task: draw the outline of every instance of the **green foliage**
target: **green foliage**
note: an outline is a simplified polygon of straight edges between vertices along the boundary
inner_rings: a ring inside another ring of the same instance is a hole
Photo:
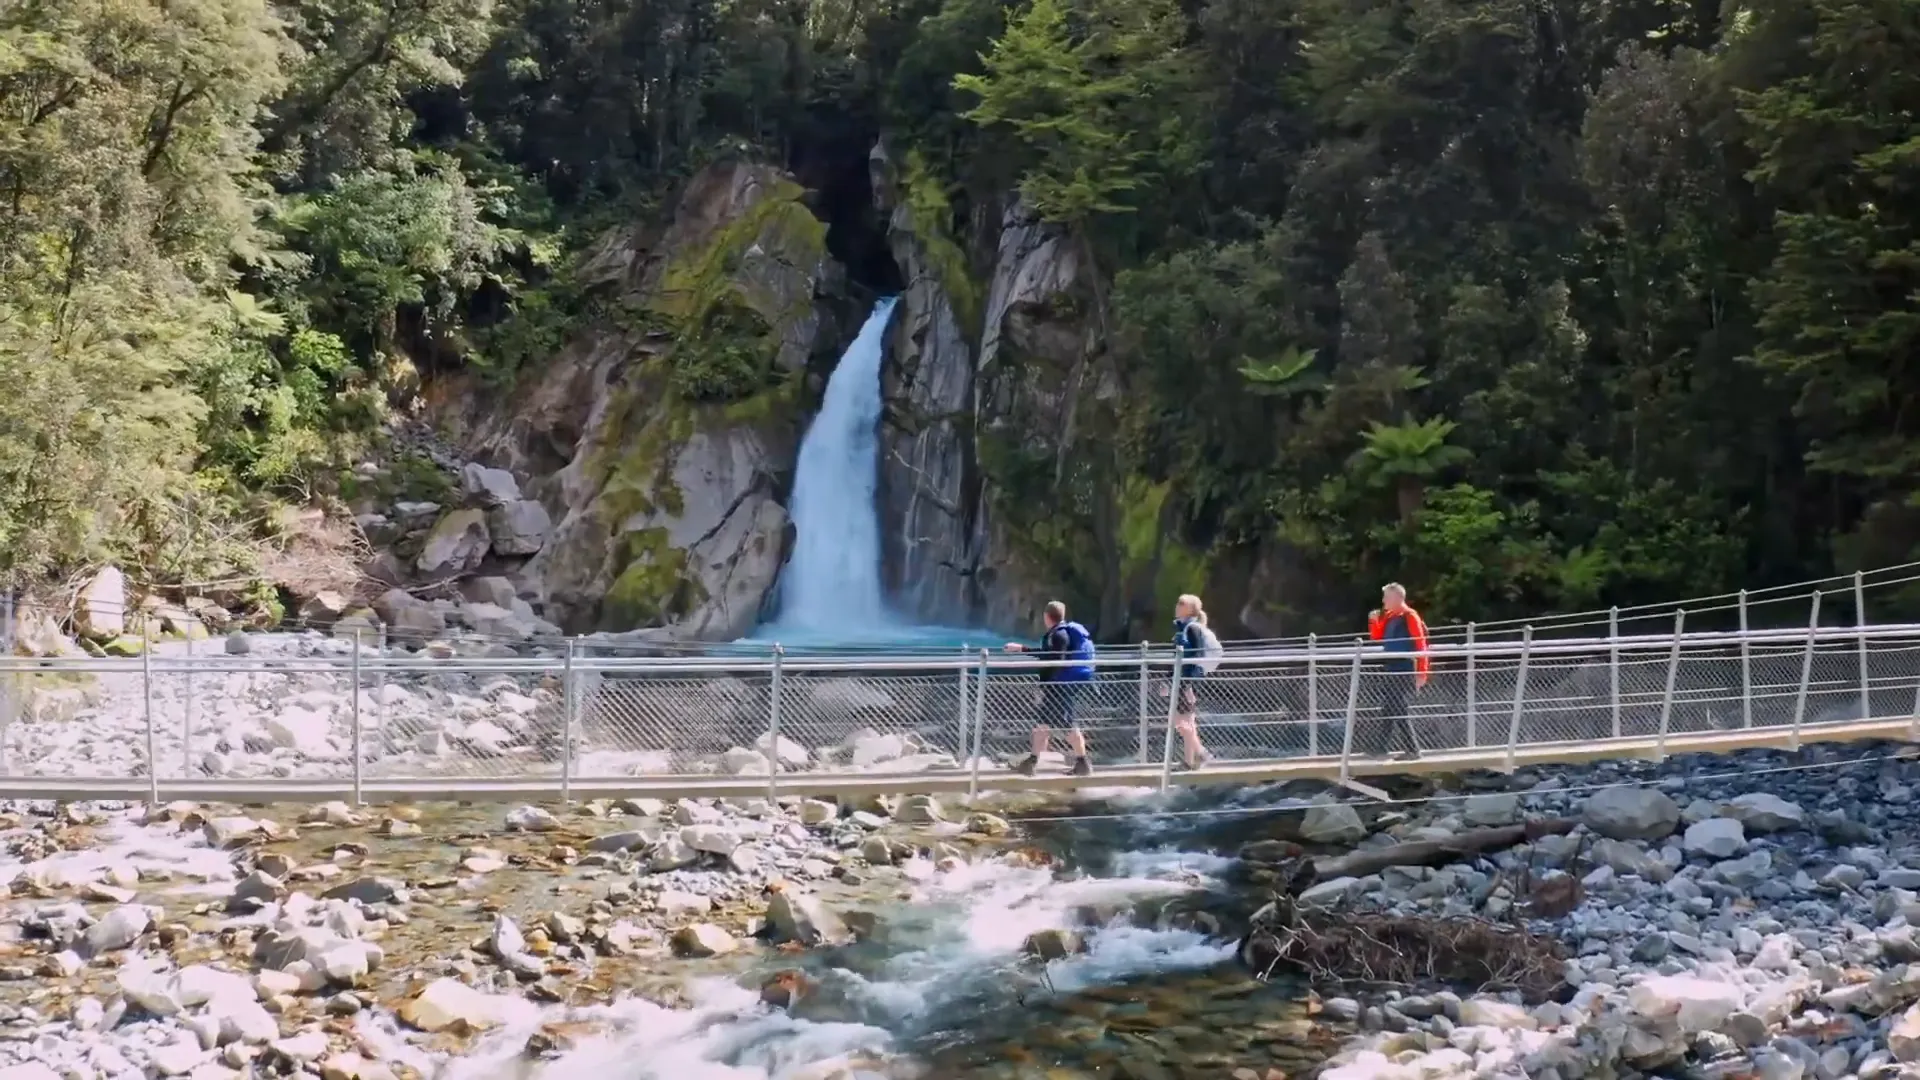
[[[982,73],[956,75],[954,87],[980,99],[966,116],[984,126],[1006,126],[1032,159],[1020,182],[1021,194],[1038,214],[1052,221],[1081,224],[1097,214],[1127,213],[1156,175],[1184,170],[1194,153],[1190,130],[1178,106],[1193,90],[1197,76],[1192,57],[1182,46],[1187,27],[1174,0],[1032,0],[1025,10],[1010,17],[1004,34],[995,40]]]
[[[907,153],[902,177],[903,201],[913,233],[933,266],[963,328],[977,327],[982,317],[980,290],[972,275],[966,254],[956,240],[953,231],[954,211],[946,182],[933,171],[920,151],[915,148]]]
[[[827,228],[811,206],[845,204],[847,173],[882,134],[901,162],[902,211],[970,337],[995,333],[1004,346],[977,390],[977,471],[1021,566],[1109,616],[1144,618],[1174,587],[1263,558],[1284,558],[1306,580],[1407,579],[1436,620],[1643,600],[1815,576],[1852,559],[1900,560],[1920,551],[1920,373],[1920,25],[1905,6],[1868,0],[1560,6],[1546,19],[1530,0],[399,0],[69,0],[0,10],[0,576],[42,577],[122,558],[159,581],[245,577],[281,503],[365,493],[353,471],[420,373],[464,369],[507,386],[599,313],[651,337],[621,443],[596,449],[597,465],[633,514],[673,509],[672,454],[703,415],[746,421],[797,409],[807,384],[775,356],[815,298],[780,296],[766,267],[824,261]],[[645,311],[619,311],[576,266],[588,241],[655,216],[702,162],[742,157],[792,165],[826,200],[787,185],[683,255]],[[1064,232],[1087,274],[987,328],[984,271],[1011,191]],[[636,624],[693,602],[669,553],[645,535],[631,542],[617,602]],[[383,483],[425,492],[436,479],[406,466]]]

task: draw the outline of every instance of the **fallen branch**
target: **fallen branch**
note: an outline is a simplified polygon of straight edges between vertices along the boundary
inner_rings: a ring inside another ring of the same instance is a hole
[[[1439,866],[1534,841],[1549,835],[1561,835],[1571,832],[1578,825],[1573,819],[1551,819],[1467,832],[1439,840],[1409,842],[1367,851],[1358,851],[1342,856],[1319,857],[1312,860],[1312,881],[1326,881],[1341,877],[1365,877],[1390,867]]]

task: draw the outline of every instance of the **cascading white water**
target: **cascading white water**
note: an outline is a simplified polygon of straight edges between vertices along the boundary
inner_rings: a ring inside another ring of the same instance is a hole
[[[805,633],[862,637],[890,620],[882,594],[880,532],[876,502],[878,427],[882,409],[881,370],[885,334],[896,300],[888,297],[877,305],[829,379],[821,408],[802,441],[789,511],[796,529],[795,546],[781,577],[779,626]]]

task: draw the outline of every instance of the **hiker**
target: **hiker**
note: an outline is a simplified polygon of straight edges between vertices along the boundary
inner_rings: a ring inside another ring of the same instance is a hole
[[[1031,753],[1011,766],[1016,771],[1029,777],[1035,773],[1040,757],[1050,750],[1052,730],[1056,727],[1064,728],[1070,751],[1069,772],[1076,777],[1092,774],[1085,737],[1077,722],[1077,707],[1082,689],[1093,680],[1095,648],[1090,635],[1083,625],[1067,620],[1067,609],[1063,602],[1051,601],[1044,608],[1045,633],[1037,650],[1016,642],[1004,646],[1009,653],[1028,653],[1040,660],[1070,661],[1074,663],[1044,668],[1039,675],[1043,684],[1033,699],[1039,716],[1031,734]]]
[[[1391,655],[1374,675],[1375,691],[1380,701],[1380,723],[1370,752],[1385,756],[1395,735],[1403,737],[1407,749],[1397,756],[1408,761],[1420,757],[1419,744],[1408,717],[1410,696],[1426,686],[1430,676],[1427,630],[1421,615],[1406,603],[1406,589],[1398,583],[1389,583],[1382,588],[1382,607],[1370,612],[1368,627],[1369,638],[1382,644],[1387,653],[1412,655]]]
[[[1205,678],[1217,666],[1223,651],[1218,639],[1208,626],[1208,618],[1198,595],[1186,594],[1176,600],[1174,644],[1181,650],[1180,688],[1173,724],[1183,743],[1182,771],[1191,771],[1202,767],[1214,759],[1202,745],[1197,730],[1197,716],[1202,693],[1207,686]]]

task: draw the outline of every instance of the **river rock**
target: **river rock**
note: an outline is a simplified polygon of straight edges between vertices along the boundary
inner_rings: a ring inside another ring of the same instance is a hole
[[[1718,811],[1723,816],[1739,821],[1747,833],[1755,835],[1793,830],[1803,828],[1806,822],[1806,812],[1797,804],[1766,792],[1751,792],[1734,797]]]
[[[397,1011],[401,1021],[424,1032],[483,1030],[498,1023],[498,1013],[494,1003],[485,995],[453,978],[440,978],[429,984],[416,996],[402,1003]]]
[[[839,811],[838,805],[829,801],[818,799],[804,799],[799,806],[799,817],[803,825],[816,826],[830,823],[837,819]]]
[[[1460,1003],[1458,1009],[1459,1023],[1471,1026],[1485,1026],[1508,1030],[1532,1030],[1539,1027],[1539,1023],[1525,1007],[1489,999],[1469,998]]]
[[[1345,902],[1361,887],[1359,879],[1351,877],[1339,877],[1317,883],[1300,892],[1296,902],[1301,908],[1322,909],[1335,907]]]
[[[615,853],[647,848],[658,840],[658,831],[628,830],[594,837],[586,842],[585,849],[590,852]]]
[[[842,942],[850,939],[851,935],[843,921],[816,896],[797,893],[790,888],[773,895],[766,916],[780,939],[809,947]]]
[[[517,481],[511,472],[474,462],[464,465],[460,475],[462,496],[469,505],[492,508],[503,506],[521,499],[521,492]]]
[[[895,819],[902,823],[923,825],[944,822],[946,818],[940,802],[933,795],[909,795],[902,799],[894,815]]]
[[[255,870],[240,881],[228,898],[227,907],[229,911],[244,913],[280,899],[286,895],[286,888],[278,878],[259,870]]]
[[[1887,1039],[1888,1048],[1898,1061],[1909,1063],[1920,1062],[1920,1004],[1915,1004],[1907,1009],[1888,1030]]]
[[[485,509],[467,508],[449,512],[435,524],[423,543],[416,565],[420,573],[434,577],[454,577],[478,567],[486,557],[492,545]]]
[[[688,958],[702,958],[724,955],[733,951],[738,947],[737,941],[724,930],[711,924],[700,923],[687,926],[675,932],[671,939],[671,945],[676,955]]]
[[[1063,959],[1084,952],[1086,948],[1085,942],[1077,932],[1064,929],[1047,929],[1030,934],[1023,944],[1023,950],[1027,955],[1049,962]]]
[[[403,883],[394,879],[368,876],[355,879],[329,889],[322,894],[322,899],[347,901],[369,906],[408,901],[408,893]]]
[[[395,588],[387,591],[374,601],[374,609],[395,635],[411,640],[421,640],[443,634],[446,628],[445,617],[437,607],[400,588]]]
[[[1588,798],[1582,808],[1582,817],[1588,827],[1604,836],[1618,840],[1659,840],[1671,835],[1680,824],[1681,810],[1677,803],[1663,792],[1648,788],[1612,788],[1597,792]]]
[[[647,858],[647,869],[659,874],[689,866],[700,861],[700,853],[688,846],[686,842],[677,836],[670,836],[656,844]]]
[[[1480,827],[1491,827],[1511,824],[1519,818],[1521,809],[1519,796],[1509,793],[1490,793],[1472,796],[1466,800],[1461,814],[1467,824]]]
[[[76,599],[75,620],[76,629],[85,636],[101,639],[116,637],[126,632],[127,601],[124,574],[117,567],[107,566],[98,572],[87,584]]]
[[[811,762],[811,752],[804,746],[783,736],[779,738],[774,750],[776,762],[787,770],[804,770]],[[763,733],[753,742],[753,749],[764,756],[767,752],[772,738],[770,733]]]
[[[152,912],[144,906],[126,904],[111,909],[83,934],[78,952],[88,959],[129,947],[151,926]]]
[[[739,832],[719,826],[696,825],[683,828],[679,835],[680,842],[695,852],[705,852],[722,856],[729,855],[744,842]]]
[[[1655,884],[1663,883],[1673,876],[1673,869],[1657,856],[1630,842],[1602,838],[1594,842],[1591,853],[1594,860],[1621,875],[1635,875]]]
[[[552,527],[552,520],[544,506],[539,501],[518,499],[492,510],[487,520],[493,551],[502,556],[526,556],[538,553],[545,544]]]
[[[1630,989],[1627,1003],[1633,1012],[1654,1021],[1673,1021],[1685,1035],[1718,1030],[1743,1003],[1743,994],[1739,987],[1712,979],[1683,975],[1650,977]]]
[[[1300,827],[1300,835],[1310,842],[1327,845],[1341,845],[1355,843],[1366,837],[1368,831],[1357,812],[1352,806],[1342,803],[1318,803],[1307,808]]]
[[[1739,821],[1731,818],[1710,818],[1695,823],[1687,828],[1682,841],[1683,850],[1690,855],[1699,855],[1714,859],[1730,859],[1745,850],[1746,840],[1743,827]]]
[[[532,806],[521,806],[509,812],[505,820],[508,831],[539,832],[548,832],[556,830],[560,825],[552,813],[541,808]]]

